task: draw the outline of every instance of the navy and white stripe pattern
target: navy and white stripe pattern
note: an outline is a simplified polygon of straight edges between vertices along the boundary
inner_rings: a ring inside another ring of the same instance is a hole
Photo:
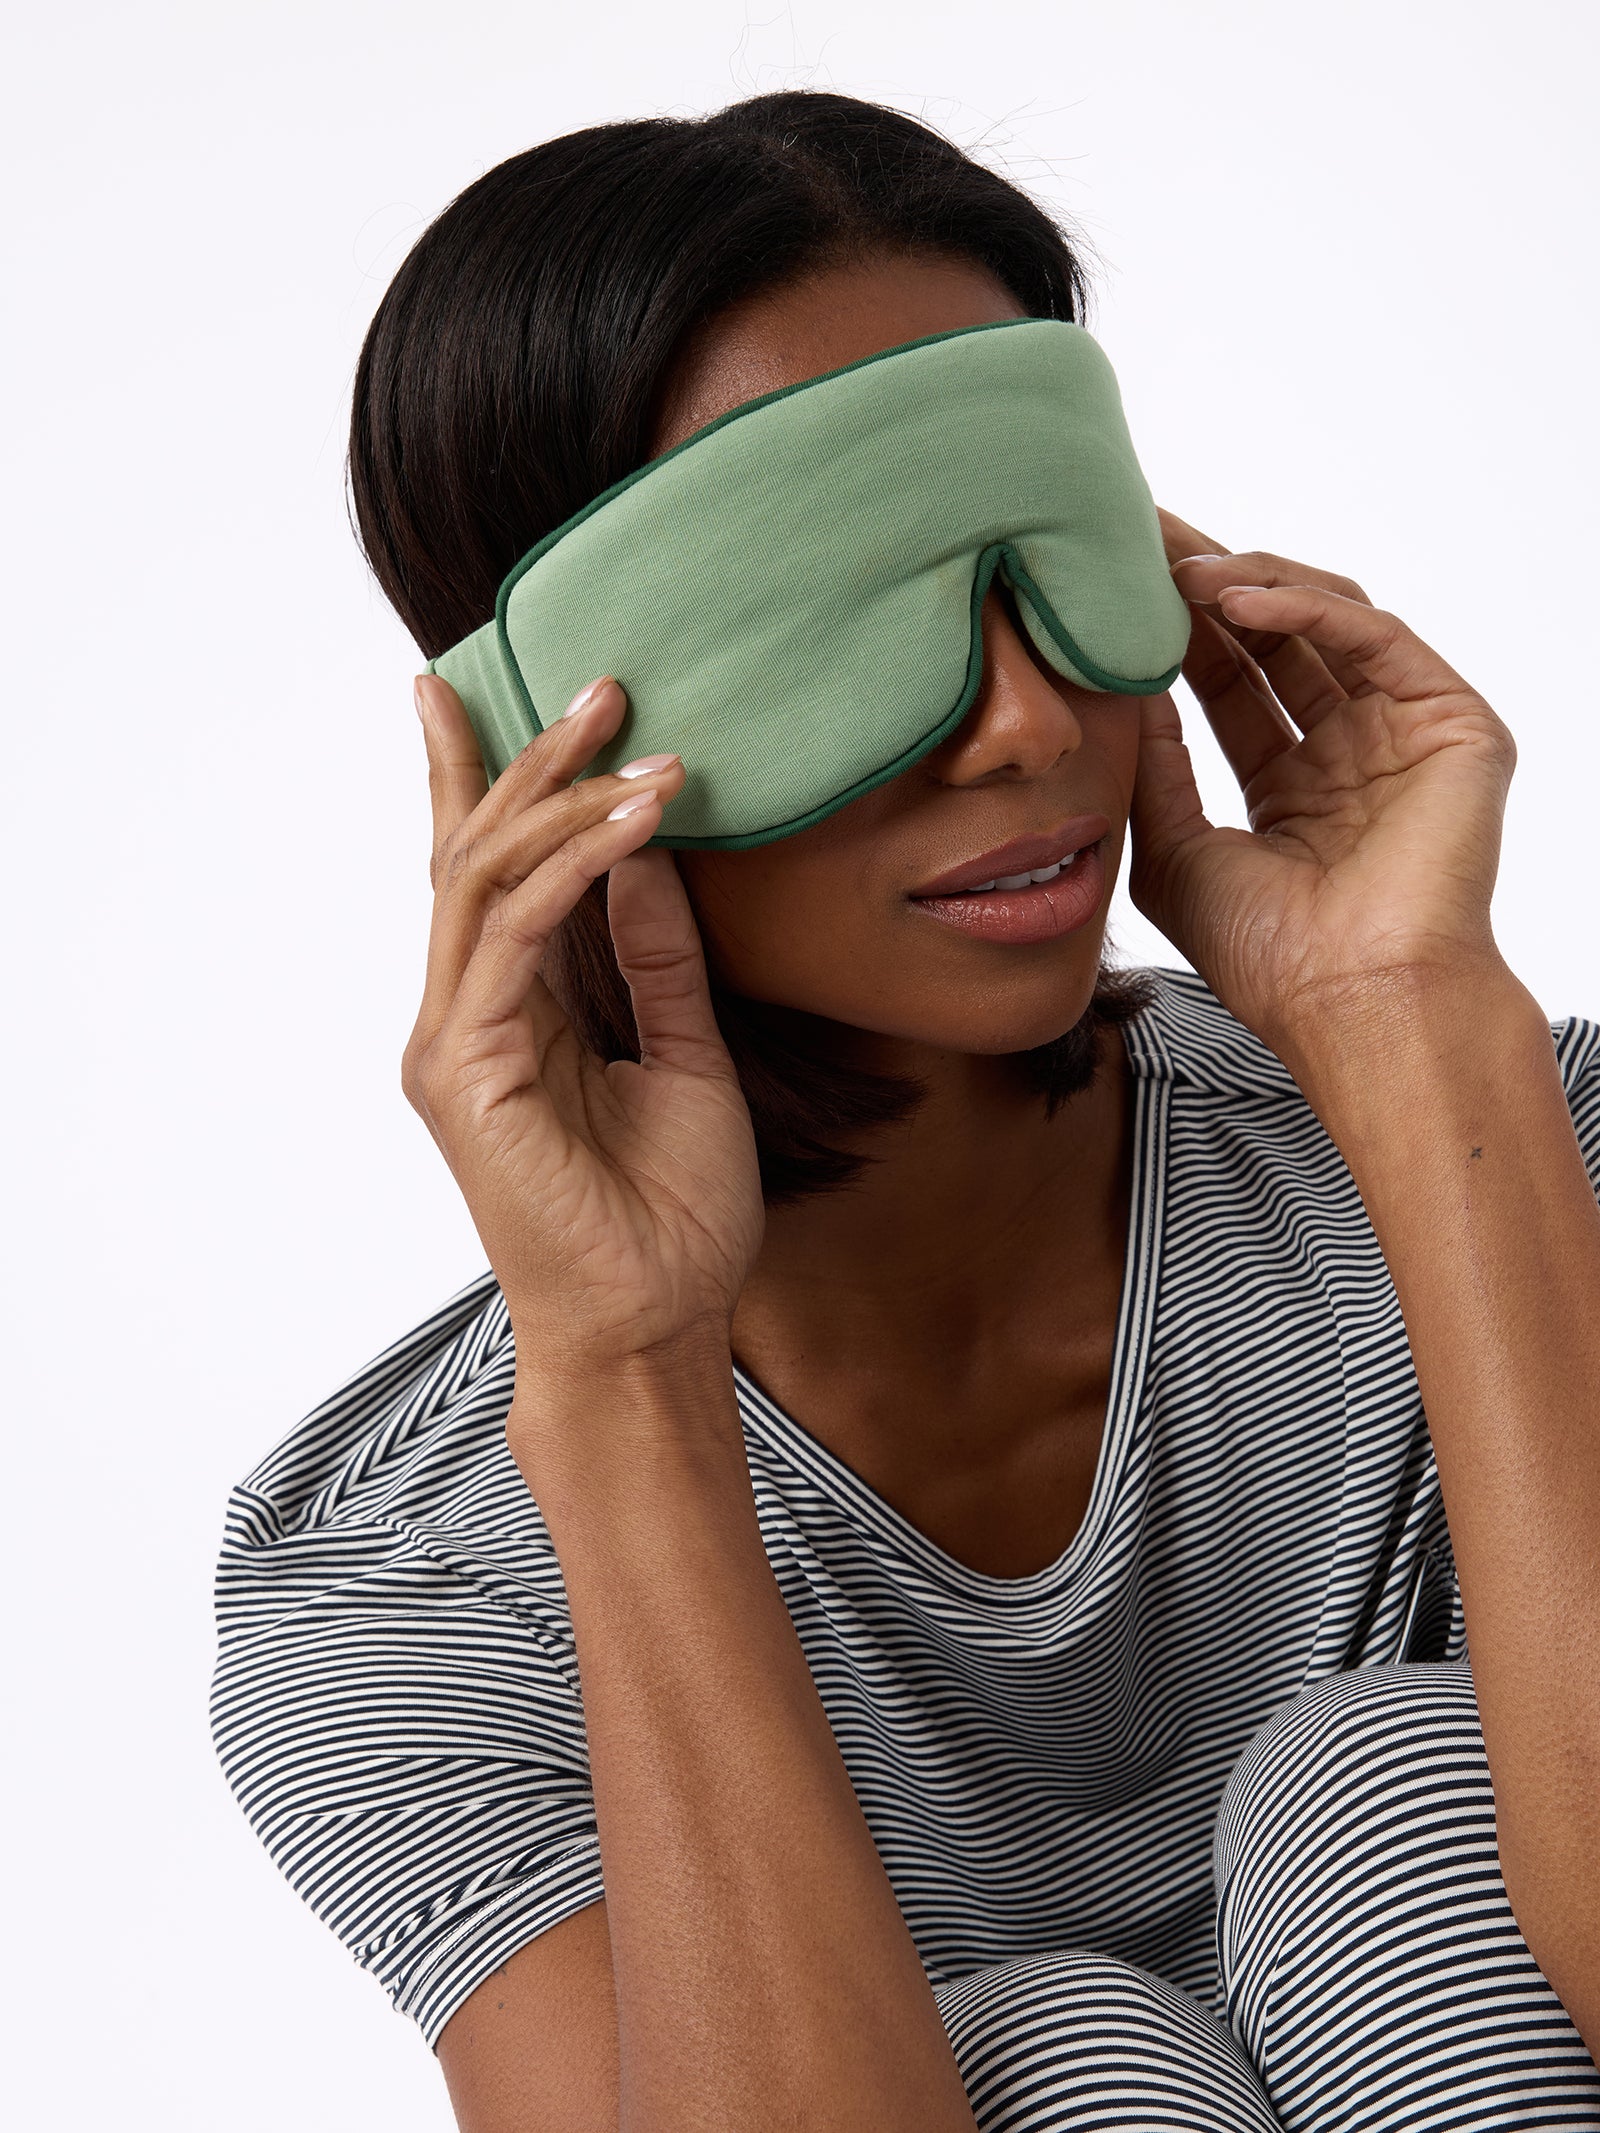
[[[1600,2126],[1600,2073],[1516,1928],[1498,1868],[1492,1793],[1469,1666],[1462,1661],[1366,1666],[1305,1689],[1258,1733],[1229,1779],[1218,1820],[1219,1950],[1225,2020],[1148,1971],[1080,1950],[992,1965],[934,1989],[981,2133],[1085,2133],[1085,2129],[1173,2128],[1188,2133],[1447,2133],[1529,2133]]]
[[[1316,2041],[1308,2072],[1278,2033],[1281,2010],[1303,2006],[1285,1971],[1260,1983],[1232,1939],[1278,1917],[1272,1886],[1226,1878],[1218,1809],[1236,1765],[1287,1707],[1357,1668],[1466,1680],[1464,1628],[1438,1482],[1397,1299],[1353,1180],[1286,1070],[1189,972],[1162,972],[1157,1003],[1126,1029],[1135,1098],[1134,1200],[1105,1438],[1085,1522],[1057,1562],[1026,1578],[994,1578],[955,1562],[738,1372],[749,1465],[766,1549],[881,1856],[949,2023],[966,2020],[978,2058],[994,2044],[981,2008],[1014,2001],[1016,1982],[1098,1964],[1135,2035],[1162,2029],[1162,2008],[1231,2057],[1205,2076],[1222,2096],[1242,2066],[1249,2104],[1218,2103],[1218,2125],[1500,2124],[1496,2117],[1324,2116]],[[219,1572],[214,1737],[229,1783],[283,1873],[432,2042],[473,1987],[527,1940],[603,1894],[573,1641],[559,1566],[537,1507],[503,1440],[515,1361],[503,1297],[487,1273],[331,1394],[233,1493]],[[1591,1172],[1600,1182],[1600,1022],[1553,1024],[1563,1078]],[[999,2099],[992,2126],[1099,2124],[1076,2116]],[[1192,2069],[1171,2121],[1200,2125]],[[1262,2084],[1258,2054],[1271,2041],[1285,2091]],[[1364,1945],[1386,1946],[1382,1916],[1363,1925]]]

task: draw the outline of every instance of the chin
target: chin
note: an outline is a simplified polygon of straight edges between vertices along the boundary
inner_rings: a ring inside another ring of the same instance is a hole
[[[932,986],[904,1004],[903,1014],[888,985],[871,1003],[862,1002],[859,1011],[839,1017],[885,1037],[927,1046],[935,1050],[975,1056],[999,1056],[1032,1051],[1060,1040],[1079,1025],[1091,1009],[1099,973],[1098,959],[1087,973],[1059,980],[1046,990],[1031,988],[1026,996],[997,998],[992,994],[942,1002],[947,1011],[939,1016],[930,1013]]]

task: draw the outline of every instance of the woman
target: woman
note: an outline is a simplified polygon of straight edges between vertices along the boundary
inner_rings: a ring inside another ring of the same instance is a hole
[[[230,1778],[273,1856],[436,2047],[466,2133],[694,2128],[1600,2126],[1600,1566],[1600,1025],[1550,1021],[1500,958],[1488,922],[1512,737],[1467,681],[1345,576],[1263,552],[1233,554],[1166,512],[1166,550],[1193,624],[1184,670],[1241,782],[1250,831],[1204,820],[1172,701],[1079,689],[1039,658],[1000,584],[982,603],[983,682],[966,718],[929,755],[810,828],[747,851],[653,847],[688,772],[672,753],[579,780],[626,714],[622,688],[602,675],[491,786],[461,701],[436,674],[418,680],[435,818],[433,937],[403,1082],[463,1189],[491,1271],[336,1392],[238,1490],[221,1574],[216,1736]],[[845,97],[792,92],[709,117],[598,127],[516,156],[469,188],[421,237],[375,315],[356,380],[351,463],[359,527],[377,577],[430,658],[482,623],[517,559],[605,488],[747,400],[925,336],[1016,316],[1081,319],[1085,283],[1067,240],[1027,199],[910,119]],[[1104,911],[1127,841],[1134,897],[1199,973],[1108,971]],[[1063,860],[1076,878],[972,893]]]

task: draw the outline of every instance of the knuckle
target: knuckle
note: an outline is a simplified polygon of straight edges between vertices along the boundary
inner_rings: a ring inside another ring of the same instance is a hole
[[[538,805],[542,796],[552,796],[563,789],[570,772],[563,773],[561,766],[566,753],[570,730],[558,720],[544,727],[522,747],[508,765],[505,775],[508,791],[513,795],[530,794],[532,804]]]
[[[650,945],[632,945],[626,955],[625,968],[630,975],[652,979],[658,986],[665,980],[688,991],[695,982],[696,972],[690,943],[682,938]]]
[[[514,824],[502,824],[497,832],[470,833],[464,824],[442,839],[430,859],[430,880],[435,896],[461,895],[485,905],[481,931],[502,938],[509,930],[526,936],[526,925],[518,926],[515,912],[506,913],[503,906],[542,869],[552,885],[575,874],[592,883],[602,870],[591,861],[591,851],[602,843],[603,822],[619,795],[638,791],[638,782],[599,774],[561,787],[521,809]]]
[[[561,730],[560,721],[556,720],[542,727],[517,751],[507,768],[519,777],[524,777],[546,763],[559,744]]]
[[[436,841],[432,855],[431,870],[436,881],[443,877],[452,855],[459,845],[461,833],[459,826],[442,836]]]
[[[429,1115],[428,1090],[428,1075],[426,1061],[426,1049],[409,1044],[401,1058],[401,1084],[403,1093],[413,1109],[425,1118]]]
[[[479,853],[480,843],[476,837],[464,837],[454,834],[446,842],[438,863],[438,885],[447,891],[454,888],[471,869]]]
[[[436,1031],[430,1027],[430,1018],[420,1017],[402,1052],[402,1075],[409,1078],[413,1084],[419,1082],[426,1069],[436,1038]]]
[[[495,950],[510,946],[527,946],[542,940],[545,930],[540,921],[538,912],[524,907],[519,910],[517,902],[510,898],[502,898],[485,914],[480,931],[480,942]]]

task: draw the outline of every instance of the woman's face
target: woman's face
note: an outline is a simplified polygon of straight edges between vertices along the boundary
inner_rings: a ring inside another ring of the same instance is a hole
[[[1034,650],[998,578],[983,603],[984,667],[979,693],[961,724],[916,765],[806,830],[749,851],[681,851],[677,855],[716,973],[733,992],[888,1038],[972,1055],[1029,1049],[1061,1035],[1086,1013],[1096,982],[1107,906],[1120,861],[1138,750],[1139,699],[1083,689],[1061,678]],[[955,260],[890,258],[822,271],[718,314],[689,348],[676,373],[651,453],[657,455],[741,402],[924,335],[1022,315],[1009,293],[982,268]],[[928,898],[928,888],[1033,873],[1085,842],[1091,845],[1050,881],[1026,888]]]

